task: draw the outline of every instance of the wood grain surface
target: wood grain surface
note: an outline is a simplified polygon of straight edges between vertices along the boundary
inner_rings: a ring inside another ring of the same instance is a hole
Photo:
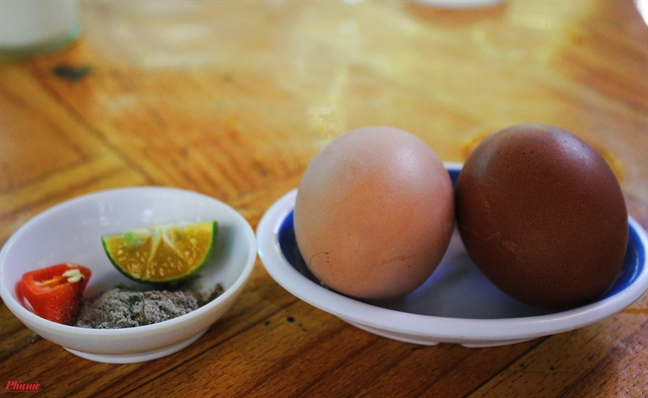
[[[255,229],[265,210],[283,194],[296,187],[310,159],[333,138],[355,127],[386,124],[409,131],[429,143],[444,161],[463,161],[477,142],[496,130],[516,123],[537,122],[560,126],[585,139],[606,157],[619,177],[631,216],[648,228],[648,29],[631,0],[507,1],[496,7],[466,10],[439,9],[401,1],[157,1],[81,2],[83,33],[79,40],[59,54],[0,62],[0,244],[35,214],[78,195],[115,187],[154,185],[178,187],[210,195],[236,208]],[[41,384],[37,395],[52,397],[86,396],[349,397],[648,397],[648,293],[617,315],[576,330],[513,345],[490,348],[467,348],[457,345],[422,346],[394,341],[362,331],[300,300],[280,287],[257,260],[251,279],[237,302],[204,336],[184,350],[164,358],[139,364],[113,365],[87,361],[32,333],[4,305],[0,306],[0,395],[9,380]]]

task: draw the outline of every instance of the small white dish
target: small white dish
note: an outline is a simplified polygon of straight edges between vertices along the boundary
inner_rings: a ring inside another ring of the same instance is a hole
[[[136,187],[103,191],[82,196],[57,205],[32,218],[11,236],[0,253],[0,293],[9,310],[30,329],[44,338],[81,357],[95,361],[113,363],[130,363],[151,360],[171,354],[187,346],[196,340],[230,308],[242,290],[252,271],[256,258],[256,242],[253,230],[244,218],[228,205],[200,193],[166,187]],[[16,295],[16,287],[24,273],[59,263],[71,262],[83,265],[91,269],[93,273],[85,292],[86,297],[109,289],[116,285],[137,286],[136,282],[129,280],[115,269],[104,252],[101,241],[101,235],[157,224],[206,221],[218,221],[218,238],[212,257],[191,284],[202,295],[212,294],[219,283],[224,289],[223,293],[205,305],[185,315],[152,325],[121,329],[88,329],[59,324],[44,319],[26,309]]]
[[[427,6],[439,8],[456,9],[467,9],[480,8],[491,7],[499,4],[504,2],[506,0],[411,0],[415,3]]]
[[[272,205],[263,216],[257,228],[258,253],[267,271],[278,283],[295,296],[316,307],[334,315],[353,325],[375,334],[401,341],[426,345],[442,343],[456,343],[469,347],[484,347],[511,344],[575,329],[598,321],[619,312],[639,298],[648,288],[648,265],[646,261],[647,234],[634,219],[629,218],[630,240],[623,268],[615,283],[603,297],[589,304],[571,310],[554,312],[538,309],[516,301],[497,288],[485,277],[468,256],[459,236],[456,232],[441,264],[425,284],[403,299],[377,304],[359,301],[334,292],[320,285],[305,265],[296,243],[292,221],[292,213],[297,192],[293,189]],[[462,167],[460,163],[445,163],[454,183]]]

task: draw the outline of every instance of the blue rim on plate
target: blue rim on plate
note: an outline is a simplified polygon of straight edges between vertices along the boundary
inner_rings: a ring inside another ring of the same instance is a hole
[[[276,281],[295,296],[360,328],[379,335],[406,342],[431,345],[443,342],[460,344],[472,347],[493,346],[514,343],[578,328],[598,321],[619,312],[636,300],[648,289],[648,267],[646,263],[647,234],[634,219],[629,218],[629,242],[622,270],[614,283],[602,297],[586,305],[566,311],[550,311],[534,308],[515,301],[492,285],[469,259],[456,232],[443,262],[423,286],[403,299],[379,304],[359,301],[326,289],[308,270],[296,244],[292,215],[296,193],[293,189],[269,208],[262,218],[257,229],[258,253],[266,269]],[[457,163],[446,163],[451,179],[455,183],[462,166]]]

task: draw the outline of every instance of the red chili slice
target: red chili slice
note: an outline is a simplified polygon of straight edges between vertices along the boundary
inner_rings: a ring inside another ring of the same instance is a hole
[[[33,271],[24,274],[18,286],[19,292],[29,303],[37,315],[54,322],[70,325],[75,319],[84,290],[91,276],[91,270],[78,264],[64,263]]]

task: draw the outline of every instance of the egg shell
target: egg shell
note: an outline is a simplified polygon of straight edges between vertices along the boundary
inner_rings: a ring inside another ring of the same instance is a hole
[[[457,181],[456,190],[457,225],[466,249],[476,264],[494,284],[517,300],[538,307],[552,309],[572,308],[596,299],[613,283],[621,268],[628,241],[628,216],[622,191],[614,173],[602,157],[589,145],[571,133],[553,126],[525,124],[509,127],[494,134],[482,142],[467,159]]]
[[[338,137],[323,149],[310,163],[299,184],[294,211],[294,221],[297,244],[310,270],[326,286],[340,293],[356,298],[370,300],[386,300],[402,297],[419,287],[435,270],[448,247],[454,225],[454,201],[452,184],[448,173],[439,157],[424,141],[405,131],[389,127],[377,126],[357,129]]]

